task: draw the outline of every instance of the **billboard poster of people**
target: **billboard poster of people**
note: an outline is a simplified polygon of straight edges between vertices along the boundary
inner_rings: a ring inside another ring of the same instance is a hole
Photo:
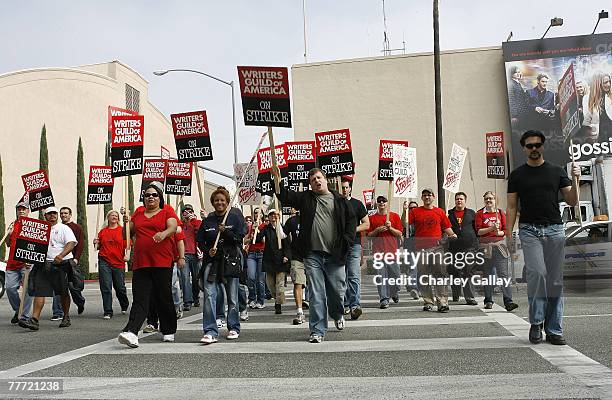
[[[188,162],[208,161],[213,159],[207,118],[206,111],[196,111],[177,114],[171,114],[171,119],[175,141],[177,151],[178,161]]]
[[[570,150],[578,161],[612,153],[612,104],[610,88],[610,76],[612,72],[612,33],[523,41],[503,42],[503,50],[506,72],[509,110],[512,130],[511,143],[514,167],[523,164],[524,158],[519,141],[521,134],[530,129],[542,130],[546,138],[546,160],[562,166],[570,161]],[[569,140],[574,141],[571,150]]]
[[[143,197],[147,186],[152,182],[159,182],[164,188],[165,185],[168,161],[163,159],[145,159],[143,165],[142,177],[140,194],[139,201],[143,202]]]
[[[166,194],[191,196],[192,172],[192,163],[181,162],[174,160],[167,160],[167,170],[165,184],[165,192]]]
[[[288,68],[284,67],[269,67],[237,66],[238,71],[244,120],[244,124],[248,126],[264,126],[292,128],[291,117]]]
[[[241,205],[258,205],[261,200],[261,194],[256,189],[258,173],[257,166],[255,163],[238,163],[234,165],[234,173],[236,186],[242,178],[241,184],[237,188],[238,203]]]
[[[288,184],[290,189],[296,191],[300,191],[300,182],[304,191],[309,187],[308,176],[308,171],[316,166],[316,158],[315,141],[301,141],[299,142],[286,142],[285,144],[287,151],[287,160],[288,164],[287,168]]]
[[[9,256],[11,260],[23,262],[31,264],[43,264],[46,259],[51,230],[51,224],[45,221],[25,217],[21,217],[14,225],[11,241],[10,255]]]
[[[444,179],[443,189],[453,193],[456,193],[459,189],[463,168],[467,154],[467,150],[454,143],[452,149]]]
[[[116,116],[112,117],[112,137],[111,148],[112,170],[113,177],[134,175],[142,173],[142,164],[144,140],[144,116],[140,115],[133,115],[131,116]]]
[[[408,141],[388,140],[380,140],[379,145],[379,155],[378,176],[378,180],[390,181],[394,180],[393,175],[393,149],[394,145],[398,145],[407,146],[409,145]]]
[[[333,131],[315,133],[315,137],[317,150],[317,159],[318,165],[325,173],[328,178],[343,175],[354,175],[354,167],[351,142],[349,129],[342,129]]]
[[[393,177],[393,197],[414,198],[418,197],[417,166],[416,149],[411,147],[404,146],[403,144],[396,144],[392,146],[393,154],[392,169]]]
[[[44,170],[40,170],[21,176],[25,191],[29,194],[29,205],[31,211],[38,211],[55,205],[53,196],[47,174]]]
[[[505,179],[506,174],[505,163],[504,136],[504,132],[490,132],[485,134],[487,173],[487,178],[492,179]]]
[[[256,185],[256,190],[263,195],[272,196],[274,192],[274,185],[271,172],[272,166],[272,160],[269,146],[268,148],[260,149],[257,154],[257,159],[258,175]],[[277,161],[277,165],[281,174],[281,181],[279,184],[288,187],[287,166],[286,148],[284,144],[282,145],[275,146],[275,150]]]
[[[88,205],[99,204],[104,204],[111,203],[112,199],[114,183],[114,179],[112,175],[112,167],[108,166],[90,166],[87,196],[86,202]]]

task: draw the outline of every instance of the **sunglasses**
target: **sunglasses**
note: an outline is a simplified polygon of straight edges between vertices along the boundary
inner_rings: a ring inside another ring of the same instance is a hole
[[[485,197],[484,200],[487,201],[491,201],[495,199],[492,197]]]
[[[534,149],[534,148],[538,149],[543,146],[543,143],[539,142],[540,143],[533,143],[527,144],[524,146],[528,149]]]
[[[144,193],[143,196],[145,198],[153,197],[154,198],[158,198],[159,196],[160,195],[156,192],[152,193]]]
[[[387,201],[381,200],[379,201],[377,201],[377,203],[381,203],[382,204],[387,203]]]

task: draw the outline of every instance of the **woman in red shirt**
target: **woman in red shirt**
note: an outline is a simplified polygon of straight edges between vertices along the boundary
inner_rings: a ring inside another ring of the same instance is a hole
[[[129,302],[125,285],[125,263],[124,258],[126,245],[123,237],[121,225],[119,223],[119,212],[112,210],[106,214],[106,223],[100,231],[93,243],[98,253],[98,268],[100,289],[103,302],[103,319],[111,319],[113,315],[112,302],[112,290],[114,286],[116,296],[120,304],[122,313],[125,314],[129,306]]]
[[[502,243],[505,237],[506,223],[506,217],[503,211],[496,207],[496,194],[488,190],[484,195],[485,207],[477,211],[475,221],[475,226],[480,239],[480,243],[486,246],[491,246],[490,258],[486,258],[483,267],[485,278],[491,279],[495,276],[502,278],[508,278],[508,262],[507,255],[502,252],[497,244]],[[512,301],[512,290],[511,286],[502,285],[503,300],[506,310],[510,312],[519,307]],[[484,303],[486,309],[492,309],[493,303],[493,295],[494,285],[487,285],[484,287],[485,293]]]
[[[176,231],[179,219],[173,209],[169,206],[164,204],[162,185],[158,182],[152,182],[146,187],[143,197],[144,206],[138,207],[131,217],[124,215],[124,222],[130,224],[130,233],[134,237],[133,260],[133,275],[132,284],[133,300],[128,323],[118,337],[119,342],[130,347],[138,347],[138,333],[147,316],[150,296],[153,296],[159,316],[160,328],[164,342],[173,342],[176,329],[176,316],[171,288],[173,266],[175,250],[175,242],[172,238]]]

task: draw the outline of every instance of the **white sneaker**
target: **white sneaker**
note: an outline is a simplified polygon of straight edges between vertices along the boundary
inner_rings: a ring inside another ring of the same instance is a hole
[[[157,328],[154,326],[150,324],[149,324],[143,329],[143,333],[152,333],[157,332]]]
[[[175,340],[175,335],[173,334],[169,334],[167,335],[163,335],[162,342],[174,342]]]
[[[226,340],[231,340],[238,339],[239,335],[240,334],[233,330],[229,331],[229,332]]]
[[[208,345],[214,343],[215,343],[219,340],[217,338],[207,334],[208,335],[204,335],[199,341],[205,345]]]
[[[343,330],[345,325],[345,322],[344,317],[340,317],[342,318],[340,320],[336,320],[334,321],[335,327],[339,330]]]
[[[265,308],[265,304],[256,303],[256,307],[254,308],[261,309]]]
[[[247,310],[245,309],[244,311],[240,312],[240,321],[248,321],[249,317]]]
[[[138,338],[134,333],[130,332],[123,332],[118,335],[118,342],[122,344],[126,345],[131,348],[137,348],[139,345]]]

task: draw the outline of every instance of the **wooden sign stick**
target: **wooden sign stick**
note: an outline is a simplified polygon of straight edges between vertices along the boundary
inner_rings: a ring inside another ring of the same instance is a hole
[[[270,150],[273,170],[276,171],[278,167],[277,166],[277,161],[273,136],[272,127],[268,125],[268,137],[270,146]],[[277,209],[277,213],[279,210],[279,204],[278,199],[276,194],[280,192],[280,183],[277,178],[274,172],[272,175],[274,180],[275,190],[275,205]],[[279,229],[276,229],[278,248],[281,249],[282,245],[281,235]]]
[[[386,222],[389,222],[390,218],[391,208],[391,204],[392,192],[393,186],[392,188],[393,181],[388,181],[388,188],[387,209]]]
[[[573,180],[576,185],[577,189],[577,204],[575,207],[575,214],[578,217],[580,226],[582,227],[583,225],[580,204],[580,187],[579,178],[577,177],[572,177]],[[573,164],[575,163],[575,159],[573,151],[570,151],[572,163]],[[574,140],[570,139],[570,149],[573,149],[573,141]]]
[[[124,260],[127,261],[130,259],[131,247],[131,242],[130,225],[128,222],[125,227],[126,231],[126,247]],[[129,177],[127,176],[125,177],[124,194],[124,206],[126,213],[126,215],[130,215],[129,203],[128,192],[129,192],[128,185],[128,181]]]

